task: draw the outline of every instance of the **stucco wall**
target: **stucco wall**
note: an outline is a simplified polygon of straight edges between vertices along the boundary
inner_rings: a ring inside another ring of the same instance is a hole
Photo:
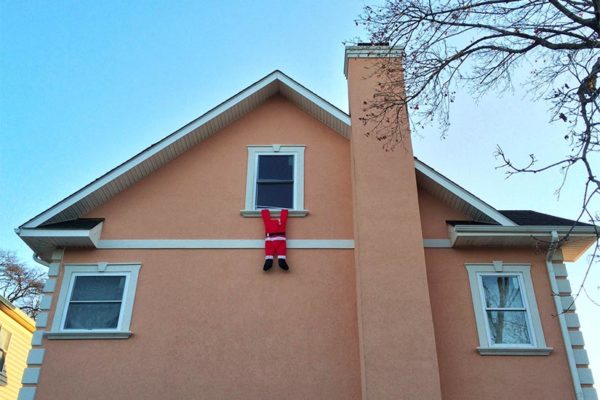
[[[359,399],[360,395],[353,259],[353,250],[296,250],[290,258],[291,272],[285,273],[277,269],[268,274],[261,271],[262,255],[261,250],[158,250],[150,251],[122,251],[66,252],[66,263],[103,261],[112,262],[137,261],[142,262],[131,327],[135,335],[125,340],[45,340],[46,355],[38,389],[38,399],[316,399]]]
[[[423,239],[443,239],[448,238],[448,226],[445,220],[455,220],[468,221],[472,219],[453,208],[443,203],[433,195],[420,187],[418,193],[418,197],[420,213],[420,217],[423,234]]]
[[[273,399],[360,399],[360,381],[353,250],[292,250],[288,251],[289,274],[275,268],[266,275],[261,269],[264,257],[262,250],[68,250],[65,254],[65,263],[124,262],[142,262],[131,324],[133,336],[125,340],[43,340],[46,353],[36,399]],[[311,211],[307,218],[289,218],[287,232],[290,239],[352,239],[349,142],[280,97],[275,97],[253,112],[189,151],[86,216],[106,218],[102,239],[259,239],[264,236],[260,218],[242,218],[238,211],[244,208],[248,144],[305,144],[305,207]]]
[[[566,399],[574,398],[564,347],[545,265],[545,252],[541,250],[519,248],[447,249],[431,249],[425,249],[429,290],[431,300],[443,400]],[[465,263],[491,263],[494,259],[509,263],[530,263],[532,280],[546,344],[554,349],[549,356],[481,356],[476,350],[479,344],[469,281]],[[469,220],[426,192],[420,191],[420,206],[425,238],[447,238],[446,219]]]
[[[266,275],[261,269],[263,254],[261,250],[66,250],[65,263],[134,262],[142,263],[131,326],[134,335],[126,340],[43,340],[46,353],[36,399],[325,399],[361,399],[361,382],[354,250],[289,250],[291,272],[285,273],[276,268]],[[381,294],[386,279],[372,262],[363,264],[364,281],[374,273],[380,280],[372,284],[372,300],[391,298],[387,305],[408,315],[415,313],[413,292],[420,295],[431,307],[436,344],[428,347],[437,358],[443,400],[496,399],[572,399],[571,385],[563,347],[541,252],[522,249],[425,249],[426,276],[419,280],[426,292],[406,279],[400,267],[394,279],[409,289]],[[295,239],[353,239],[349,142],[278,96],[226,129],[210,138],[86,216],[106,218],[102,239],[257,239],[262,237],[261,219],[240,217],[239,211],[244,205],[248,144],[305,144],[305,204],[310,216],[289,219],[288,235]],[[478,340],[465,262],[531,262],[533,282],[546,343],[555,349],[550,356],[480,356],[476,351]],[[402,382],[375,375],[381,385],[371,392],[389,394],[406,384],[416,399],[421,388],[437,397],[438,385],[390,350],[389,341],[376,337],[363,351],[389,355],[385,360],[406,373]],[[468,219],[419,190],[419,206],[424,238],[447,238],[446,219]],[[421,347],[406,342],[407,337],[419,338],[425,330],[406,323],[397,329],[381,331],[417,353]],[[389,328],[389,315],[379,311],[377,323]],[[411,268],[409,258],[395,258]],[[422,342],[431,343],[431,334]]]
[[[294,144],[305,144],[305,207],[311,212],[308,218],[294,219],[289,225],[289,237],[299,239],[346,239],[353,238],[349,141],[300,110],[282,97],[277,96],[230,126],[217,133],[90,213],[87,217],[104,217],[103,239],[250,239],[261,238],[263,233],[261,220],[241,218],[239,212],[245,205],[247,145]]]

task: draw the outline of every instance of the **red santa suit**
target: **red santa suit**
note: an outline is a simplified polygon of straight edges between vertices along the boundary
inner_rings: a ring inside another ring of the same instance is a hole
[[[286,235],[285,231],[288,214],[288,210],[286,209],[281,210],[280,220],[276,220],[271,219],[269,210],[263,209],[261,213],[265,228],[265,259],[273,259],[276,254],[279,259],[285,260],[286,256]]]

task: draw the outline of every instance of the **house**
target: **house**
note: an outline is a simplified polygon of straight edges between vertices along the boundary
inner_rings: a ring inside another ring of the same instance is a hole
[[[0,400],[14,400],[18,398],[19,391],[22,386],[23,373],[27,365],[27,359],[31,344],[32,335],[35,329],[35,324],[33,320],[4,297],[0,295]]]
[[[382,57],[399,57],[398,49],[373,46],[347,47],[345,63],[351,116],[343,112],[279,71],[275,71],[23,224],[16,232],[50,267],[26,375],[19,399],[357,399],[597,399],[564,263],[573,261],[597,241],[595,227],[531,211],[499,211],[417,159],[406,149],[385,153],[378,142],[365,136],[366,127],[359,121],[363,101],[371,97],[377,81],[367,68]],[[262,208],[273,208],[272,218],[282,209],[290,209],[286,230],[289,272],[276,267],[263,272],[265,234],[260,214]]]

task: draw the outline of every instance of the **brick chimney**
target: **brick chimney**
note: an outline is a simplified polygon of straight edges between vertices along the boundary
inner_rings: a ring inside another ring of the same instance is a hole
[[[409,127],[405,121],[403,128],[407,133],[404,146],[397,146],[395,150],[386,152],[379,141],[365,135],[370,128],[359,119],[363,114],[364,102],[371,99],[377,85],[377,74],[373,73],[375,64],[385,57],[400,57],[400,49],[382,45],[346,46],[344,70],[348,81],[349,101],[352,124],[351,146],[354,219],[355,259],[363,400],[395,400],[400,399],[441,400],[441,393],[433,323],[427,279],[413,155],[410,142]]]

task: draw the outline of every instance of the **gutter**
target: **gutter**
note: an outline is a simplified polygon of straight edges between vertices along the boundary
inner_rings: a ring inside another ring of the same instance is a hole
[[[41,259],[37,253],[33,253],[32,257],[35,262],[44,266],[48,268],[49,268],[50,264],[42,259]]]
[[[454,232],[459,233],[463,236],[486,234],[501,235],[508,235],[512,236],[521,235],[526,236],[543,234],[547,235],[551,232],[561,235],[569,234],[571,236],[597,236],[597,231],[598,227],[594,226],[544,226],[529,225],[513,226],[485,225],[454,225]]]
[[[557,230],[552,230],[551,235],[551,241],[546,258],[546,264],[552,292],[561,331],[565,347],[566,355],[577,400],[584,400],[584,397],[578,373],[573,350],[567,326],[565,317],[559,295],[558,296],[559,291],[556,279],[554,268],[552,261],[554,255],[557,249],[557,245],[559,240],[559,236]]]

